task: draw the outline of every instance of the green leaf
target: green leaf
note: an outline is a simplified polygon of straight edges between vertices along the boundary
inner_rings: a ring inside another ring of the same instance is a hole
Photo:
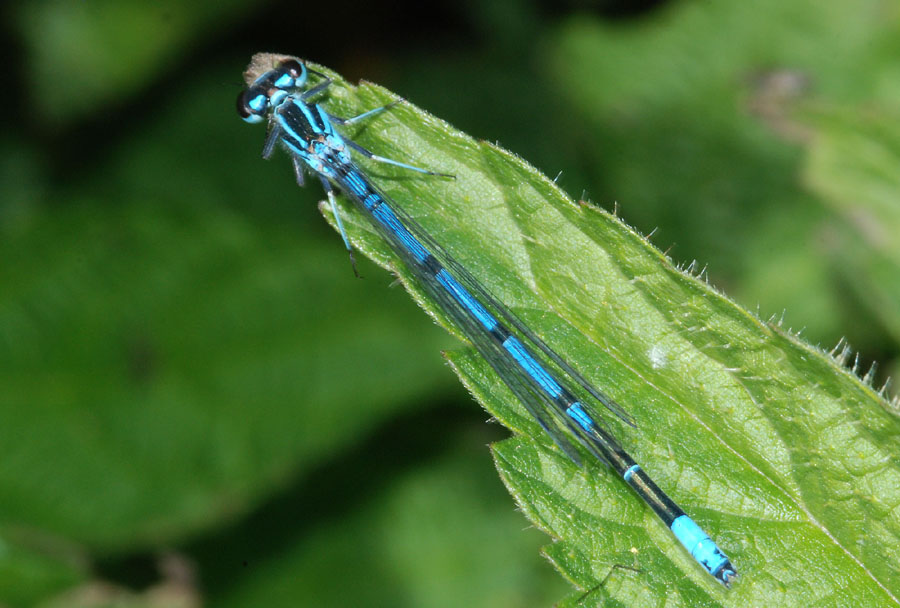
[[[65,543],[55,542],[48,538],[32,536],[20,533],[6,533],[0,536],[0,606],[34,606],[42,598],[83,581],[88,575],[81,552]]]
[[[900,343],[900,239],[900,205],[897,200],[900,189],[900,131],[897,114],[891,112],[850,107],[822,109],[809,119],[817,131],[811,141],[805,176],[811,188],[821,195],[821,199],[839,218],[830,229],[827,241],[831,260],[841,271],[841,277],[854,292],[857,299],[893,338],[895,342]]]
[[[21,3],[10,7],[9,11],[21,37],[28,71],[33,75],[27,101],[42,120],[57,123],[69,122],[94,112],[98,107],[118,102],[142,89],[148,81],[198,42],[198,34],[205,36],[216,28],[234,23],[247,9],[247,3],[239,0],[213,1],[209,0],[187,3],[171,0],[149,3],[130,0],[95,0],[87,3],[64,0],[50,0],[45,2]]]
[[[524,606],[549,606],[566,586],[537,553],[545,536],[536,530],[523,530],[522,518],[513,511],[484,452],[485,437],[491,429],[484,425],[453,439],[454,448],[433,460],[416,464],[387,482],[384,488],[366,498],[353,512],[330,518],[304,534],[293,534],[284,550],[275,557],[252,563],[237,583],[210,598],[211,604],[228,608],[242,608],[248,606],[291,606],[301,597],[304,604],[322,608],[356,606],[413,606],[417,608]],[[342,584],[335,584],[335,572],[339,572]]]
[[[744,310],[699,279],[680,270],[633,229],[590,205],[576,203],[521,159],[493,145],[471,139],[408,103],[349,134],[376,153],[456,175],[456,180],[426,177],[365,163],[377,184],[516,314],[594,384],[625,406],[637,420],[637,432],[610,420],[611,430],[657,480],[729,553],[742,577],[730,592],[722,588],[689,557],[647,507],[598,462],[579,469],[553,447],[488,366],[468,348],[450,355],[450,360],[468,388],[491,413],[520,435],[495,447],[498,470],[527,516],[559,542],[546,550],[555,565],[596,603],[745,606],[750,605],[806,606],[826,603],[874,606],[898,601],[900,581],[895,575],[896,547],[900,538],[900,460],[898,456],[899,420],[880,396],[825,353]],[[343,205],[353,242],[379,263],[397,273],[422,307],[439,321],[445,316],[349,204]],[[397,98],[388,91],[368,83],[355,88],[338,79],[325,102],[330,112],[346,117]]]
[[[586,185],[592,198],[615,200],[627,220],[648,230],[659,227],[655,239],[680,259],[709,264],[710,276],[741,302],[770,314],[786,315],[790,326],[801,327],[812,342],[833,345],[851,323],[857,309],[847,310],[844,290],[836,286],[831,266],[809,252],[821,245],[824,211],[798,178],[805,154],[790,110],[807,100],[881,100],[887,108],[900,102],[896,8],[878,0],[818,2],[814,0],[762,0],[755,2],[671,2],[635,20],[603,20],[584,12],[571,15],[548,29],[539,54],[548,85],[569,106],[563,111],[578,128],[544,145],[551,149],[583,151],[577,166],[589,167],[595,177]],[[854,344],[866,346],[854,333]]]
[[[4,291],[0,304],[0,408],[4,418],[0,430],[0,518],[4,523],[41,529],[110,551],[171,541],[244,512],[286,480],[339,451],[347,440],[372,428],[381,418],[417,404],[442,371],[427,357],[392,358],[391,353],[438,349],[441,340],[428,334],[410,335],[399,294],[353,281],[344,252],[332,242],[299,241],[294,226],[255,225],[225,210],[172,209],[148,204],[123,205],[116,214],[84,199],[70,208],[31,218],[26,230],[6,232],[0,246]],[[333,287],[324,268],[345,268],[347,280]],[[392,360],[392,377],[382,373],[383,360]],[[371,297],[366,314],[352,306]],[[327,323],[317,311],[330,310]]]

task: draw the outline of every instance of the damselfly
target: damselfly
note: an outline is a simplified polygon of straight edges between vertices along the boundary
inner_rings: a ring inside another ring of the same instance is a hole
[[[334,117],[312,99],[326,91],[332,81],[327,76],[309,68],[296,58],[271,54],[257,54],[245,74],[248,87],[238,98],[238,111],[244,120],[251,123],[268,121],[268,134],[263,147],[263,158],[268,158],[279,143],[291,157],[297,182],[302,186],[306,172],[318,177],[324,188],[339,231],[352,258],[352,247],[345,232],[335,194],[335,187],[348,197],[409,268],[423,289],[437,302],[553,440],[576,464],[581,462],[568,437],[575,437],[591,454],[610,465],[655,512],[702,567],[727,587],[736,574],[735,568],[710,537],[665,494],[599,422],[590,404],[580,401],[571,385],[578,384],[588,395],[630,424],[630,419],[620,406],[593,386],[512,313],[416,223],[381,192],[351,156],[352,151],[372,161],[389,164],[425,174],[451,177],[374,154],[343,135],[334,128],[358,122],[390,108],[395,102],[349,118]],[[319,80],[313,87],[308,83],[310,74]]]

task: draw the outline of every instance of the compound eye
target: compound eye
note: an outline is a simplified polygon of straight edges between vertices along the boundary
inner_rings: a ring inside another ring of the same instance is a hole
[[[261,91],[254,87],[241,92],[237,99],[237,110],[242,119],[249,123],[256,123],[261,122],[268,106],[268,97]]]
[[[278,66],[277,70],[281,75],[275,80],[274,85],[278,88],[285,89],[289,89],[303,86],[307,78],[307,71],[305,66],[296,59],[288,59],[281,62]]]
[[[290,73],[292,77],[297,78],[306,71],[305,66],[295,59],[288,59],[281,62],[279,65],[280,70]]]

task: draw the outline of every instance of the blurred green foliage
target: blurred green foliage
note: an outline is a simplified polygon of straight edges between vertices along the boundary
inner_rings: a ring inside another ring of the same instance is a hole
[[[363,281],[354,280],[339,240],[313,210],[319,191],[295,189],[287,160],[257,161],[263,134],[240,123],[233,110],[241,72],[252,51],[291,52],[384,85],[471,135],[501,143],[558,180],[563,189],[611,208],[655,240],[673,259],[708,266],[709,280],[765,319],[773,315],[828,348],[843,337],[869,361],[900,372],[899,178],[900,172],[900,5],[885,1],[708,3],[677,1],[615,18],[609,4],[451,3],[434,7],[241,2],[155,3],[58,0],[10,5],[4,12],[15,55],[0,156],[0,606],[370,605],[545,606],[568,590],[537,553],[547,537],[529,530],[497,482],[483,445],[502,437],[444,367],[438,351],[454,345],[377,267],[362,262]],[[546,550],[572,581],[584,586],[598,572],[576,576],[580,556],[566,558],[562,542]],[[514,442],[498,449],[498,464],[524,510],[532,510],[510,464]],[[667,442],[644,424],[651,453]],[[684,605],[721,602],[687,593]],[[613,602],[597,589],[584,603]],[[628,494],[601,477],[606,493]]]

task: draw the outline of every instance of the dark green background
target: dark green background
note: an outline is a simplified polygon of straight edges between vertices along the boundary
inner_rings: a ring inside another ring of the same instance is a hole
[[[295,54],[389,88],[475,137],[498,142],[557,179],[564,189],[617,212],[679,262],[707,267],[710,281],[765,319],[774,315],[827,349],[844,336],[861,355],[862,369],[878,360],[877,386],[897,367],[900,321],[898,171],[900,167],[900,44],[897,2],[868,1],[723,3],[527,2],[359,3],[63,0],[13,4],[4,8],[7,75],[0,169],[0,606],[540,606],[564,595],[567,586],[538,555],[547,539],[518,514],[494,472],[485,444],[506,436],[463,391],[439,355],[454,342],[427,319],[385,273],[361,259],[362,281],[354,279],[339,239],[316,212],[320,188],[296,189],[286,157],[259,161],[263,131],[241,123],[233,109],[250,54],[265,50]]]

